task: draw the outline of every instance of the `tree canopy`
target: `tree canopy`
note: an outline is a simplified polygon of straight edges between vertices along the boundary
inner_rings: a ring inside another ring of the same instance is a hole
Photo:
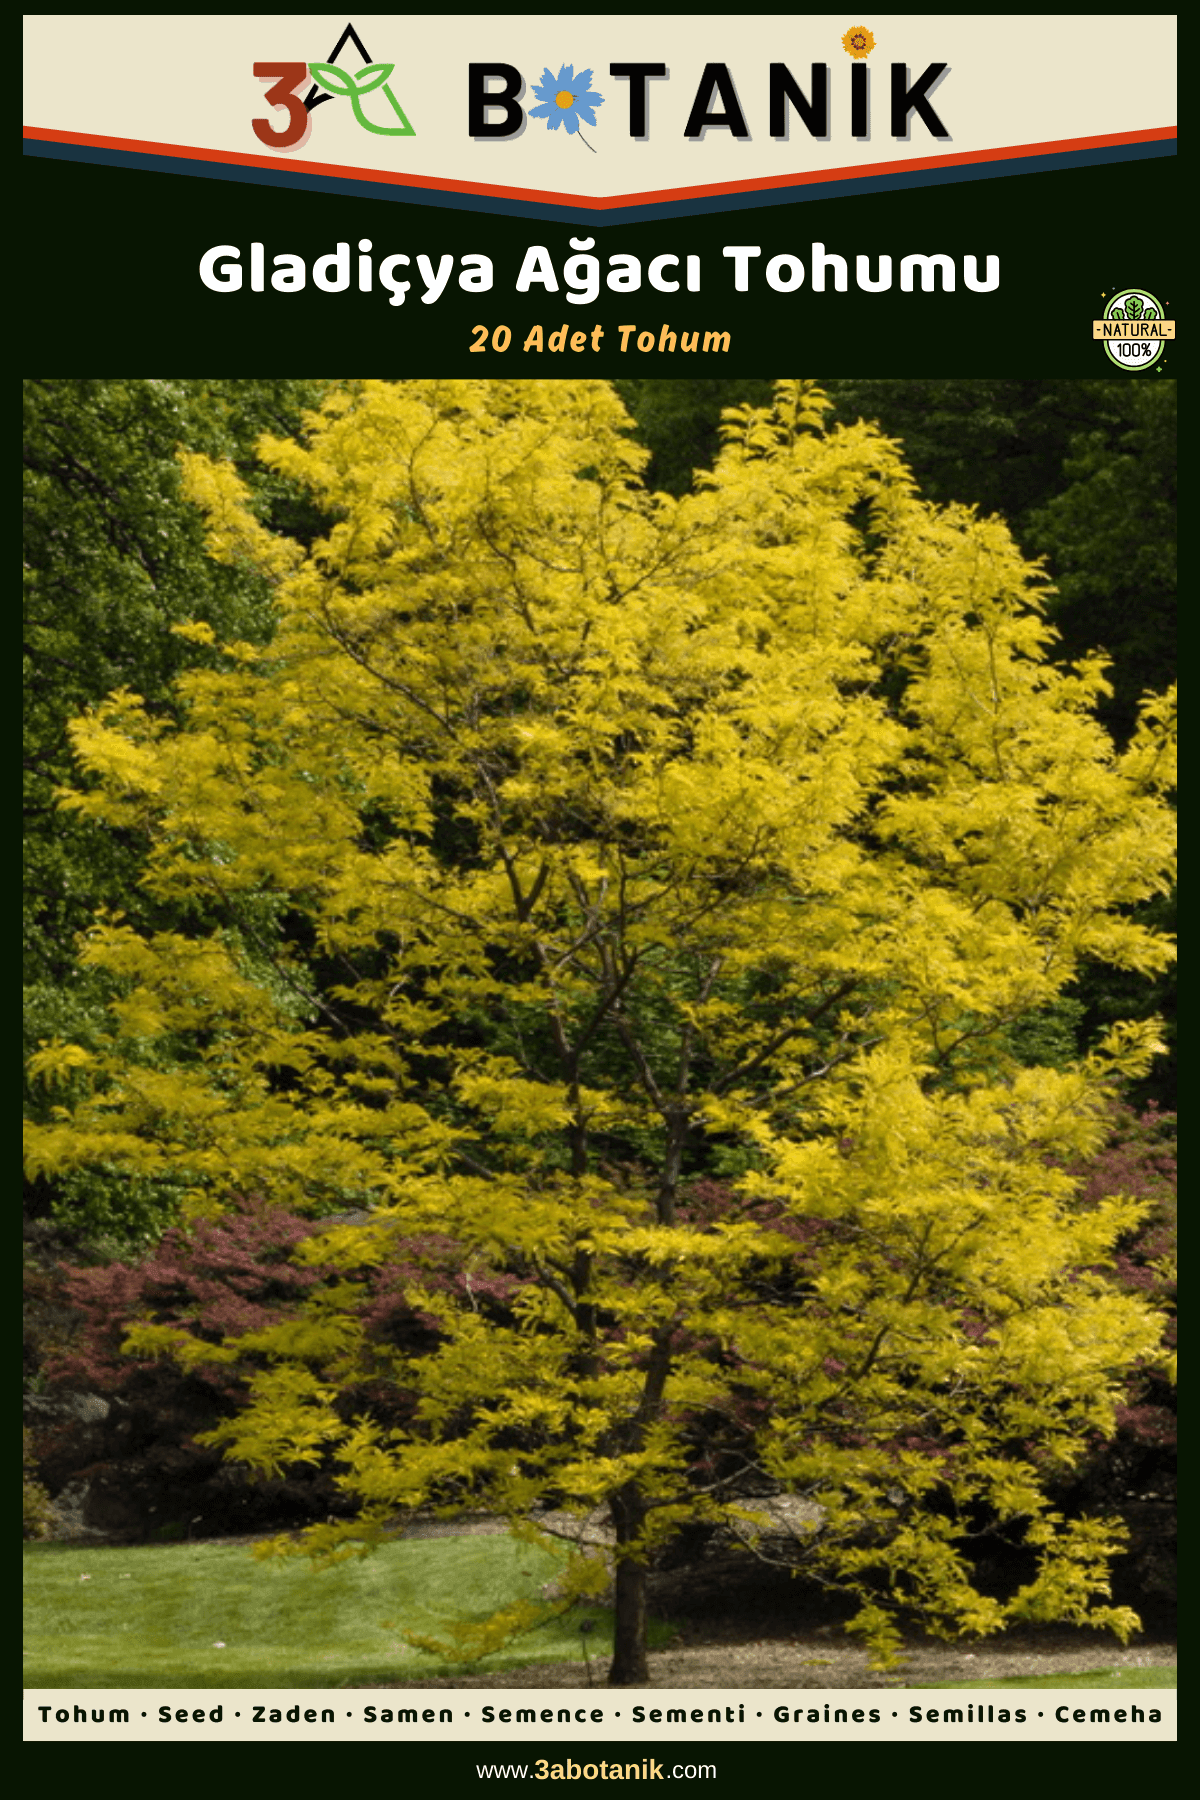
[[[941,504],[959,502],[1002,517],[1025,554],[1044,557],[1052,586],[1046,593],[1047,616],[1059,632],[1058,660],[1099,652],[1110,658],[1110,692],[1098,696],[1097,715],[1120,744],[1129,741],[1145,693],[1164,690],[1174,678],[1176,651],[1177,384],[1172,381],[961,379],[867,379],[841,376],[825,383],[837,421],[873,420],[899,443],[925,497]],[[636,421],[638,438],[653,452],[648,473],[654,484],[681,495],[716,456],[722,407],[763,402],[770,385],[758,380],[673,380],[649,378],[615,383]],[[1128,979],[1098,961],[1083,971],[1072,995],[1042,1015],[1037,1029],[1045,1049],[1051,1034],[1084,1049],[1116,1018],[1162,1016],[1168,1051],[1131,1090],[1131,1098],[1174,1110],[1178,1101],[1175,1043],[1176,983],[1174,968],[1152,982]],[[1175,930],[1175,895],[1148,901],[1143,918],[1161,930]]]
[[[336,523],[308,548],[265,530],[230,466],[186,458],[187,489],[208,518],[210,552],[273,581],[279,622],[269,645],[224,638],[202,619],[176,628],[215,654],[176,681],[176,719],[121,690],[71,728],[86,781],[66,798],[73,815],[145,840],[144,888],[178,914],[170,931],[109,913],[91,929],[82,959],[116,984],[104,1038],[45,1043],[34,1062],[59,1104],[29,1135],[35,1172],[96,1166],[179,1182],[196,1217],[254,1195],[294,1208],[365,1207],[371,1218],[321,1235],[322,1278],[290,1321],[212,1344],[177,1327],[141,1326],[132,1346],[197,1365],[264,1355],[248,1408],[219,1429],[232,1454],[264,1470],[334,1455],[361,1519],[311,1534],[317,1552],[367,1538],[405,1506],[485,1502],[533,1531],[543,1514],[607,1512],[616,1539],[615,1682],[644,1679],[646,1561],[690,1520],[761,1538],[765,1495],[798,1495],[795,1559],[860,1599],[853,1625],[886,1657],[905,1609],[937,1632],[992,1631],[1015,1619],[1071,1619],[1131,1630],[1133,1616],[1103,1604],[1113,1522],[1059,1516],[1046,1489],[1112,1421],[1128,1370],[1158,1355],[1160,1317],[1103,1273],[1139,1208],[1116,1196],[1082,1202],[1064,1164],[1099,1145],[1113,1083],[1144,1070],[1157,1042],[1151,1024],[1115,1025],[1097,1052],[1055,1068],[1022,1063],[1014,1036],[1094,958],[1146,977],[1166,966],[1170,946],[1127,912],[1171,880],[1171,702],[1151,698],[1119,754],[1094,715],[1107,681],[1100,657],[1056,665],[1041,584],[999,520],[922,501],[894,443],[868,424],[826,428],[826,397],[806,383],[779,382],[771,407],[732,409],[715,469],[680,500],[648,492],[620,401],[601,383],[409,381],[332,392],[306,441],[264,438],[258,454]],[[419,1357],[364,1331],[362,1268],[426,1233],[453,1240],[479,1289],[414,1278],[409,1298],[437,1335]],[[999,1598],[975,1581],[970,1546],[987,1529],[1026,1546],[1029,1579]],[[403,1428],[337,1406],[368,1374],[420,1397]],[[708,1169],[726,1178],[721,1206],[696,1206],[688,1178]],[[567,1591],[593,1592],[601,1566],[581,1553]]]

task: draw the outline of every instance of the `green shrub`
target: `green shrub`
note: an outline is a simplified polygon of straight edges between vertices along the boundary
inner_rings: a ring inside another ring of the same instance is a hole
[[[46,1489],[36,1478],[36,1465],[33,1454],[30,1430],[23,1428],[23,1539],[27,1540],[43,1538],[50,1533],[50,1498]]]

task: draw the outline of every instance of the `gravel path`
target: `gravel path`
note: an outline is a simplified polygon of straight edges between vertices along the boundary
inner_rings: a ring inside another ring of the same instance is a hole
[[[773,1639],[675,1645],[650,1657],[650,1689],[887,1688],[1079,1673],[1101,1669],[1116,1671],[1177,1662],[1174,1642],[1142,1640],[1124,1649],[1109,1638],[1088,1637],[1075,1632],[1021,1638],[1010,1635],[994,1644],[982,1643],[971,1649],[918,1639],[907,1649],[905,1667],[887,1676],[869,1671],[867,1652],[830,1632],[784,1641]],[[393,1685],[417,1688],[579,1688],[589,1686],[583,1663],[549,1663],[477,1676]],[[604,1663],[593,1658],[593,1684],[604,1686]]]

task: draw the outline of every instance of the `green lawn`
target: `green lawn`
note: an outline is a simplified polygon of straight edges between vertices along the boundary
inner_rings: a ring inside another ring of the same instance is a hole
[[[368,1556],[315,1573],[305,1559],[256,1563],[248,1546],[207,1543],[121,1549],[48,1544],[25,1545],[26,1687],[151,1687],[324,1686],[412,1680],[448,1672],[435,1658],[412,1649],[400,1639],[403,1628],[441,1636],[446,1619],[481,1619],[517,1598],[536,1598],[559,1564],[554,1554],[495,1535],[395,1542]],[[480,1671],[538,1661],[583,1659],[578,1614],[543,1627],[477,1666]],[[588,1649],[601,1680],[611,1639],[609,1614],[596,1609]]]
[[[403,1628],[440,1636],[446,1619],[482,1619],[515,1598],[537,1598],[559,1564],[555,1554],[496,1535],[398,1541],[367,1557],[315,1573],[304,1559],[256,1563],[248,1546],[207,1543],[115,1549],[56,1544],[24,1545],[26,1634],[25,1685],[32,1687],[316,1687],[416,1680],[456,1671],[402,1642]],[[977,1688],[1163,1688],[1176,1686],[1176,1669],[1167,1665],[1125,1670],[1103,1669],[1077,1675],[938,1685]],[[479,1671],[552,1660],[583,1660],[577,1613],[547,1625],[477,1665]],[[602,1681],[611,1645],[611,1615],[595,1608],[588,1646],[598,1680]],[[652,1643],[667,1634],[652,1627]]]

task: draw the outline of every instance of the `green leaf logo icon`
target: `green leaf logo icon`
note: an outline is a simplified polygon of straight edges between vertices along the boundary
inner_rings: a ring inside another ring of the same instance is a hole
[[[377,135],[411,136],[416,134],[388,83],[395,67],[394,63],[370,63],[354,75],[334,63],[312,62],[308,66],[313,81],[333,96],[349,98],[357,121],[365,129]],[[387,126],[376,124],[366,117],[361,105],[361,96],[381,88],[400,124]]]

